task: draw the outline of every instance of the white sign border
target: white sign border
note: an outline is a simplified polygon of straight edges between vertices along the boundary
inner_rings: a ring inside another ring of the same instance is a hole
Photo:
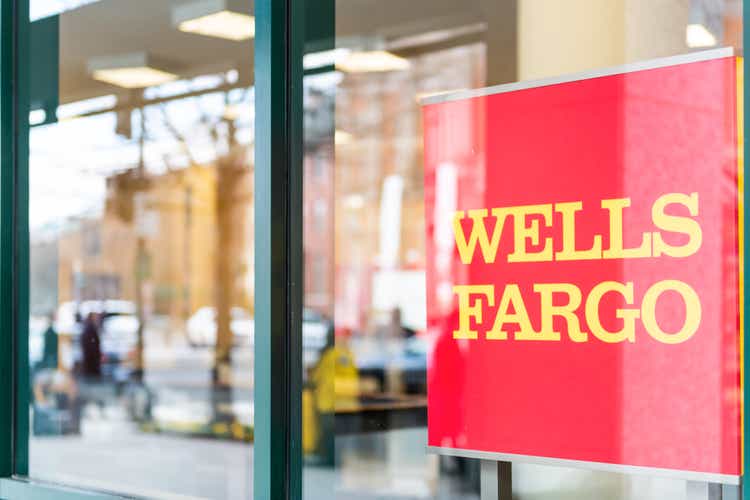
[[[420,100],[420,105],[429,105],[473,98],[552,85],[633,72],[660,68],[696,62],[732,57],[734,53],[733,46],[714,49],[636,62],[605,68],[596,69],[575,73],[533,80],[522,81],[475,89],[463,90],[428,96]]]

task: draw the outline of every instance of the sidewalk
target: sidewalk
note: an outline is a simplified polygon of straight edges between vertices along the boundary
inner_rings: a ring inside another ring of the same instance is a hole
[[[253,447],[246,443],[143,434],[132,428],[114,427],[110,421],[84,426],[84,436],[32,438],[30,454],[30,470],[33,478],[136,496],[169,500],[221,499],[234,500],[252,499],[252,479]],[[403,431],[337,439],[337,448],[343,448],[341,465],[337,468],[304,467],[304,500],[478,500],[476,495],[460,492],[452,479],[433,477],[432,458],[424,454],[423,441],[425,437],[425,429]]]

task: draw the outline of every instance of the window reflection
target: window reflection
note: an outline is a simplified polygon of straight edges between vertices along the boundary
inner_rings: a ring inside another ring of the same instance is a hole
[[[221,40],[182,32],[170,26],[170,8],[180,2],[132,4],[104,0],[65,11],[60,18],[60,83],[58,112],[30,132],[30,205],[31,273],[30,363],[32,376],[30,459],[30,477],[140,497],[249,498],[252,494],[254,297],[253,210],[253,149],[254,91],[252,86],[251,43]],[[154,80],[154,72],[138,70],[139,64],[159,69],[164,59],[175,77]],[[92,34],[110,33],[107,43],[93,43]],[[134,25],[142,26],[138,38],[131,33]]]
[[[494,2],[479,0],[460,3],[439,1],[386,4],[379,2],[336,2],[336,52],[307,55],[308,71],[325,56],[333,58],[335,71],[306,77],[305,256],[305,304],[333,318],[331,344],[311,367],[303,394],[305,449],[305,498],[479,498],[479,464],[475,461],[426,454],[426,354],[437,347],[425,330],[425,222],[438,216],[425,212],[425,196],[436,196],[435,211],[453,212],[458,171],[444,164],[435,182],[437,194],[424,192],[420,98],[436,94],[559,75],[683,53],[708,46],[732,46],[741,50],[741,1],[722,0],[598,2],[594,0]],[[513,464],[514,498],[685,498],[686,482],[561,468]],[[448,238],[436,237],[435,266],[450,266],[453,253],[451,227],[435,227],[435,231],[448,231]],[[314,206],[326,213],[335,229],[326,244]],[[467,142],[472,132],[457,126],[445,143]],[[317,136],[310,131],[314,116],[315,120]],[[440,288],[426,291],[442,297]]]

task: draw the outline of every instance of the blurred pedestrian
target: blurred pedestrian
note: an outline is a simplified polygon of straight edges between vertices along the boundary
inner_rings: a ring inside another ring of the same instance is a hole
[[[350,410],[359,408],[359,375],[353,354],[349,347],[349,340],[352,333],[351,329],[344,327],[336,329],[331,321],[327,334],[327,343],[318,362],[312,371],[312,381],[314,388],[318,427],[317,438],[317,451],[321,461],[321,465],[335,467],[335,415],[337,410]]]
[[[401,307],[396,306],[391,310],[388,322],[380,329],[382,338],[386,341],[391,340],[402,340],[411,338],[416,334],[415,330],[408,327],[403,324]]]
[[[81,373],[84,377],[97,378],[101,376],[101,344],[100,340],[98,315],[91,311],[86,318],[80,340],[81,344],[82,358]]]
[[[42,357],[38,365],[38,369],[44,369],[57,370],[58,366],[58,336],[55,327],[55,315],[52,311],[48,316],[49,323],[43,335],[43,350]]]

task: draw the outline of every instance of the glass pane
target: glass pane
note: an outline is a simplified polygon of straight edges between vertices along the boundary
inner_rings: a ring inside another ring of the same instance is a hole
[[[59,51],[58,78],[36,83],[44,92],[32,104],[30,143],[31,312],[29,352],[32,381],[29,477],[145,498],[251,498],[252,492],[253,383],[253,179],[254,97],[252,61],[254,22],[249,2],[127,1],[106,0],[69,2],[31,0],[35,42],[41,53]],[[59,13],[59,30],[40,31],[51,15]]]
[[[426,300],[425,273],[430,258],[426,253],[426,231],[438,207],[426,208],[425,170],[423,118],[420,100],[433,95],[563,75],[719,47],[732,47],[742,52],[742,2],[729,0],[602,1],[594,0],[449,1],[363,2],[336,1],[336,51],[306,56],[305,105],[305,306],[325,319],[328,330],[326,347],[315,349],[303,328],[307,379],[303,393],[304,484],[305,498],[453,498],[479,499],[480,490],[479,460],[427,453],[427,361],[438,339],[428,328]],[[687,481],[572,468],[514,463],[512,471],[514,499],[637,499],[686,498]],[[438,182],[443,195],[455,197],[459,179],[448,171]],[[468,134],[460,116],[446,145]],[[466,410],[456,406],[455,418],[462,419]],[[445,249],[450,263],[455,247]],[[335,61],[335,67],[323,67],[326,60]]]

